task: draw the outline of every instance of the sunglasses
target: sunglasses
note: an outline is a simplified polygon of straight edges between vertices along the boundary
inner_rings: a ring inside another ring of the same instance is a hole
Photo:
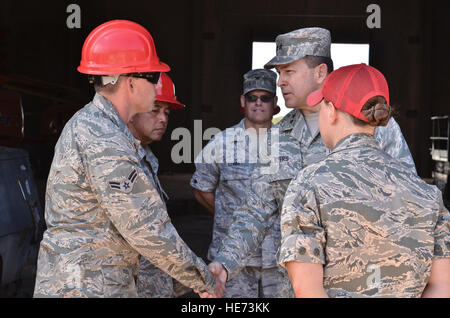
[[[123,75],[137,78],[141,78],[145,79],[151,83],[153,84],[157,84],[159,80],[161,72],[148,72],[146,73],[135,73],[123,74]]]
[[[259,96],[248,94],[249,95],[245,95],[245,97],[246,101],[251,102],[256,102],[259,98],[261,101],[262,102],[267,103],[272,101],[274,98],[274,96],[270,95],[265,95]]]

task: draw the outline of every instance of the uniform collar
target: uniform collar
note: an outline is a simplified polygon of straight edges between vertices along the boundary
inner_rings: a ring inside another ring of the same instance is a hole
[[[169,198],[167,194],[163,189],[161,185],[158,177],[158,173],[159,163],[157,158],[153,153],[149,145],[142,147],[140,149],[144,149],[146,161],[148,162],[152,170],[152,178],[154,182],[156,188],[161,197],[164,202],[168,200],[169,200]]]
[[[236,129],[236,134],[235,133],[234,140],[235,141],[237,141],[243,139],[241,138],[247,134],[245,126],[245,118],[243,118],[239,123],[234,126],[235,129]],[[239,128],[241,129],[237,129],[236,128]]]
[[[246,130],[245,123],[245,118],[243,118],[239,123],[231,127],[231,128],[235,129],[234,140],[232,141],[236,142],[244,140],[244,137],[248,135],[250,133]]]
[[[138,155],[140,160],[142,160],[146,153],[141,144],[139,140],[134,137],[124,122],[120,117],[118,113],[110,101],[100,94],[96,93],[93,100],[93,104],[98,108],[103,111],[106,115],[119,129],[127,138],[134,147]]]
[[[143,148],[145,152],[146,152],[145,157],[152,167],[152,168],[156,175],[158,173],[159,163],[157,158],[153,153],[149,145],[148,145],[144,147]]]
[[[374,136],[366,133],[357,133],[355,134],[351,134],[341,139],[331,151],[331,153],[334,153],[350,149],[357,148],[369,148],[380,149],[380,147]]]
[[[235,125],[225,129],[222,136],[223,136],[225,141],[228,142],[235,143],[241,141],[245,138],[246,134],[245,126],[244,123],[244,119],[242,119],[239,123],[235,124]]]
[[[287,133],[290,131],[290,136],[300,142],[300,143],[308,148],[320,133],[318,130],[313,136],[311,133],[306,122],[306,120],[302,112],[298,109],[294,109],[284,117],[282,125],[281,123],[279,127],[281,131]]]

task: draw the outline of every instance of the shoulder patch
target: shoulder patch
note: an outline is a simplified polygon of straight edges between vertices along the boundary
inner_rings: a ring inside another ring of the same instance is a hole
[[[137,178],[137,173],[136,169],[133,169],[127,178],[123,178],[119,180],[115,181],[109,181],[109,185],[111,189],[115,190],[119,190],[125,193],[130,193],[132,190]]]

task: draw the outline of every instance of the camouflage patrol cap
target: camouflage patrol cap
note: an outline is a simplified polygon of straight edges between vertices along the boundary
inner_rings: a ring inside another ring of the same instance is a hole
[[[329,30],[317,27],[312,27],[310,28],[303,28],[284,34],[277,36],[276,41],[276,56],[269,61],[264,67],[267,69],[273,68],[278,65],[287,64],[298,60],[308,55],[312,56],[331,57],[330,49],[331,47],[331,35]]]
[[[276,94],[276,86],[277,74],[271,70],[261,69],[256,69],[250,71],[243,75],[244,80],[243,85],[243,95],[244,95],[253,90],[259,89],[267,91]]]

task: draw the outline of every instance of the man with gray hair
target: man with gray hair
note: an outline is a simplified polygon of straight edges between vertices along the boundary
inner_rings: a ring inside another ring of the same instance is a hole
[[[208,144],[198,156],[196,160],[196,171],[191,181],[196,199],[203,205],[210,214],[214,215],[214,225],[213,236],[208,253],[208,258],[212,261],[217,255],[217,251],[231,224],[233,212],[241,206],[244,202],[246,192],[250,186],[250,180],[251,172],[257,160],[258,152],[256,145],[253,141],[259,138],[265,138],[267,130],[271,127],[273,114],[278,112],[276,92],[276,72],[262,69],[248,71],[243,77],[243,93],[241,97],[241,111],[245,116],[238,124],[216,135]],[[276,256],[276,249],[281,238],[278,221],[268,232],[256,248],[256,252],[239,274],[231,280],[227,282],[224,297],[235,298],[280,297],[277,284],[283,275],[287,280],[287,276],[277,268]],[[208,161],[209,154],[213,154]]]
[[[277,173],[268,174],[258,167],[254,168],[251,180],[251,186],[243,203],[234,213],[234,220],[213,262],[209,264],[211,271],[223,279],[231,280],[243,268],[255,249],[260,245],[268,230],[278,223],[286,190],[291,180],[304,168],[325,158],[329,152],[322,141],[318,127],[318,108],[308,107],[306,100],[310,93],[321,88],[327,76],[334,69],[331,57],[331,36],[329,30],[315,27],[296,30],[276,37],[276,56],[265,65],[266,69],[275,68],[279,74],[278,85],[282,91],[286,106],[293,109],[273,129],[279,130],[278,158],[271,158],[280,164]],[[407,145],[395,120],[391,119],[386,127],[378,127],[375,132],[375,137],[383,150],[415,172],[415,167]],[[285,291],[289,292],[286,297],[293,296],[292,287],[286,286]],[[280,240],[275,247],[280,248]]]

